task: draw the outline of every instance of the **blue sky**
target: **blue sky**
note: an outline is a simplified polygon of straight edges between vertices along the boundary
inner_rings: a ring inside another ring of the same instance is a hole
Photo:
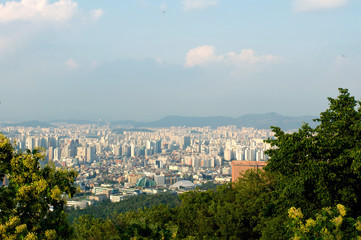
[[[317,115],[327,107],[327,97],[337,97],[337,87],[348,88],[353,96],[361,97],[361,0],[291,0],[287,1],[215,0],[107,0],[103,1],[85,0],[23,0],[19,1],[0,1],[0,120],[104,119],[109,120],[155,120],[168,115],[201,116],[223,115],[236,117],[244,114],[274,112],[290,116]]]

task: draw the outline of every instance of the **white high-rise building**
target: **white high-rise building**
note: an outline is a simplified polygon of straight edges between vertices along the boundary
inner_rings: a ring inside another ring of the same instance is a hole
[[[35,141],[32,137],[28,137],[27,139],[26,137],[25,145],[26,149],[29,149],[30,151],[34,151],[33,150],[35,147]]]
[[[228,148],[224,150],[224,158],[227,162],[228,161],[232,160],[232,150]]]
[[[155,181],[157,186],[163,186],[165,183],[165,176],[163,175],[155,175],[154,177],[154,181]]]
[[[131,157],[137,156],[136,155],[136,149],[134,148],[136,148],[134,144],[131,144]]]
[[[54,150],[53,159],[55,160],[59,160],[61,155],[61,152],[59,148],[55,148]]]
[[[256,151],[255,149],[251,149],[247,148],[245,151],[245,156],[244,160],[249,161],[255,161],[256,159]]]
[[[112,146],[113,150],[114,151],[112,151],[115,156],[121,156],[122,152],[122,149],[120,145],[114,145]]]
[[[236,160],[244,160],[244,152],[241,148],[237,148],[236,151]]]

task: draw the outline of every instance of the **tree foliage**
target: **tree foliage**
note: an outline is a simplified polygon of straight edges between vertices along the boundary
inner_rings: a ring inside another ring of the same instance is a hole
[[[361,239],[361,216],[356,219],[347,216],[346,208],[341,204],[337,204],[337,206],[333,208],[330,207],[324,208],[315,214],[313,218],[304,219],[301,209],[293,207],[288,210],[290,220],[287,226],[293,233],[292,239],[296,240],[305,239],[334,239],[338,240],[345,239]]]
[[[84,209],[72,209],[68,211],[68,218],[70,222],[73,222],[75,218],[85,215],[89,215],[95,218],[108,219],[115,215],[126,212],[132,210],[144,209],[163,204],[168,206],[172,208],[180,205],[180,201],[177,194],[169,193],[161,193],[154,195],[146,195],[132,196],[125,199],[119,202],[112,202],[108,201],[100,203],[96,205],[90,206]]]
[[[111,232],[114,239],[151,239],[256,239],[260,238],[262,229],[260,226],[270,200],[269,193],[272,192],[275,179],[271,174],[260,171],[258,173],[250,171],[237,183],[218,186],[217,190],[210,190],[206,191],[198,190],[190,191],[185,193],[180,196],[182,202],[180,206],[172,208],[164,205],[160,205],[149,208],[134,210],[111,216],[108,220],[94,218],[89,216],[83,216],[78,218],[74,224],[76,234],[75,239],[86,239],[91,232],[101,232],[107,230],[117,232]],[[89,222],[93,222],[91,231],[86,227]]]
[[[71,233],[71,230],[66,220],[64,209],[66,203],[66,199],[73,196],[76,191],[74,183],[76,175],[76,171],[69,171],[61,169],[57,170],[51,163],[42,168],[40,167],[40,163],[44,158],[43,153],[37,149],[32,152],[20,153],[15,152],[12,143],[4,136],[0,134],[0,179],[7,179],[8,183],[0,187],[0,235],[2,239],[68,239]]]
[[[297,132],[290,134],[285,134],[280,128],[273,128],[276,139],[269,139],[268,141],[274,148],[268,151],[270,159],[266,168],[267,171],[278,173],[283,176],[283,182],[278,183],[285,188],[279,194],[289,206],[301,206],[307,215],[315,210],[341,203],[352,209],[352,214],[355,216],[361,215],[360,201],[361,196],[361,114],[360,101],[355,100],[346,89],[339,89],[340,93],[337,99],[329,98],[329,109],[321,113],[319,118],[315,120],[320,123],[314,130],[306,124]]]

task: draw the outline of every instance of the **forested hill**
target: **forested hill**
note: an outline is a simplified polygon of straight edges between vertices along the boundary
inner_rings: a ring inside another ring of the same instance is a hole
[[[68,219],[71,223],[77,218],[84,215],[89,215],[96,218],[107,219],[111,218],[113,215],[117,215],[128,211],[149,208],[163,204],[171,208],[175,207],[180,205],[180,201],[176,193],[161,193],[154,195],[145,195],[133,196],[126,199],[120,202],[116,202],[114,203],[109,201],[100,203],[96,205],[90,206],[84,209],[74,209],[68,210]]]

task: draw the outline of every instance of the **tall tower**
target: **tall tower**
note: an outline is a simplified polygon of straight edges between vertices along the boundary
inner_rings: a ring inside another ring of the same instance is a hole
[[[49,147],[48,150],[48,159],[49,161],[53,161],[54,157],[54,151],[53,147]]]

